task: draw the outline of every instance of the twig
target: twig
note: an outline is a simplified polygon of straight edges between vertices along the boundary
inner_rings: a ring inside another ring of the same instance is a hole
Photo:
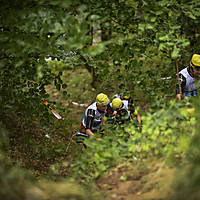
[[[72,139],[76,134],[77,133],[73,134],[71,138],[70,137],[70,141],[66,149],[66,153],[67,152],[70,146],[71,142],[75,143]]]

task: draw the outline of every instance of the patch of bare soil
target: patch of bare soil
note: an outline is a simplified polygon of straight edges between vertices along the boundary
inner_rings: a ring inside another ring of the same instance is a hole
[[[106,195],[109,200],[169,200],[172,193],[171,183],[172,183],[174,175],[174,169],[165,166],[159,161],[155,161],[151,163],[147,163],[136,161],[138,162],[133,162],[124,164],[117,167],[113,169],[106,175],[100,178],[97,182],[97,184],[100,189],[105,191]]]

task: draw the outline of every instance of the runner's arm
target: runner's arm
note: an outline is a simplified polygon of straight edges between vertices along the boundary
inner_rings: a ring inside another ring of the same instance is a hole
[[[95,110],[91,109],[90,108],[87,112],[86,123],[86,135],[87,133],[90,137],[90,135],[94,135],[93,131],[92,133],[92,128],[95,114]]]

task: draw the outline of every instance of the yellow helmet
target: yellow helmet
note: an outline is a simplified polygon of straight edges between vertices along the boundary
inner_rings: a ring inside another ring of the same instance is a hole
[[[114,98],[112,101],[112,107],[115,109],[117,109],[121,107],[122,105],[122,100],[119,98]]]
[[[198,67],[199,69],[200,65],[200,55],[198,54],[193,54],[190,64],[190,66],[195,68]]]
[[[99,105],[103,106],[108,105],[109,101],[109,99],[106,94],[102,93],[101,93],[97,95],[96,100],[97,105]]]

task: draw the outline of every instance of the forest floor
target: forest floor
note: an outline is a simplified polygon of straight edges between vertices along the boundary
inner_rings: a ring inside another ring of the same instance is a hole
[[[141,161],[132,159],[133,160],[111,169],[103,176],[96,180],[96,185],[99,191],[105,193],[105,199],[112,200],[169,200],[172,193],[171,185],[173,182],[175,169],[165,166],[164,163],[158,160]],[[61,98],[59,93],[54,88],[49,88],[49,90],[52,94],[52,100],[55,100],[62,104],[68,112],[67,113],[64,120],[57,126],[50,140],[44,138],[44,133],[38,131],[33,140],[38,141],[38,146],[40,143],[43,148],[44,142],[47,148],[54,147],[54,153],[50,157],[48,151],[42,155],[43,157],[38,157],[40,149],[27,152],[26,149],[22,149],[21,147],[23,135],[19,135],[18,137],[12,138],[12,144],[11,155],[21,161],[22,166],[30,170],[39,178],[45,175],[49,175],[50,168],[55,173],[56,162],[62,162],[69,166],[68,161],[66,164],[66,155],[69,161],[77,154],[73,152],[75,147],[78,154],[79,149],[73,138],[73,134],[78,130],[84,113],[85,107],[76,106],[72,104],[69,100]],[[73,76],[69,80],[73,83],[69,83],[71,92],[70,97],[71,101],[73,100],[79,103],[91,103],[92,99],[96,94],[92,89],[90,93],[86,92],[84,93],[84,88],[82,88],[83,91],[79,91],[84,84],[77,80],[77,73],[75,73],[76,78],[73,82]],[[56,145],[62,144],[65,139],[66,143],[64,147],[66,150],[66,154],[62,155],[59,154],[62,149],[56,149]],[[67,171],[58,170],[56,173],[60,176],[67,176]],[[82,76],[82,81],[88,78],[83,79],[84,73],[80,72],[78,76]],[[68,136],[64,134],[59,134],[64,131]],[[44,157],[48,157],[49,155],[49,159],[44,159]],[[43,136],[43,143],[40,141]],[[57,159],[52,159],[54,155]]]
[[[174,175],[175,169],[168,167],[162,162],[158,160],[149,160],[145,162],[133,159],[133,160],[126,163],[121,164],[116,167],[109,170],[106,174],[102,176],[95,182],[98,192],[104,193],[104,198],[108,200],[169,200],[171,195],[173,191],[171,186],[173,182]],[[58,159],[53,161],[41,159],[30,159],[35,157],[35,155],[30,153],[24,152],[20,152],[20,140],[14,142],[16,142],[14,155],[18,156],[22,162],[22,166],[32,171],[39,179],[45,175],[50,175],[49,171],[57,165],[53,165],[57,162],[61,163],[66,161],[66,157],[63,157],[58,155]],[[70,117],[74,119],[78,124],[82,117],[85,108],[81,108],[73,105],[68,105],[66,108],[73,110]],[[56,133],[52,139],[56,144],[60,142],[64,139]],[[66,172],[64,166],[63,170],[58,170],[57,175],[66,177],[68,172]],[[74,148],[76,144],[72,142],[70,148]],[[73,159],[74,153],[71,158],[68,154],[68,160]],[[29,156],[28,162],[23,159]],[[69,140],[66,146],[68,148]],[[76,127],[72,127],[73,130]],[[39,134],[37,137],[41,137]]]
[[[124,163],[109,171],[108,175],[101,177],[97,182],[98,187],[103,190],[105,190],[107,195],[108,199],[113,200],[167,200],[171,198],[172,192],[172,187],[174,175],[174,168],[164,167],[162,163],[158,161],[154,161],[152,162],[148,161],[147,163],[139,162],[133,163]]]

